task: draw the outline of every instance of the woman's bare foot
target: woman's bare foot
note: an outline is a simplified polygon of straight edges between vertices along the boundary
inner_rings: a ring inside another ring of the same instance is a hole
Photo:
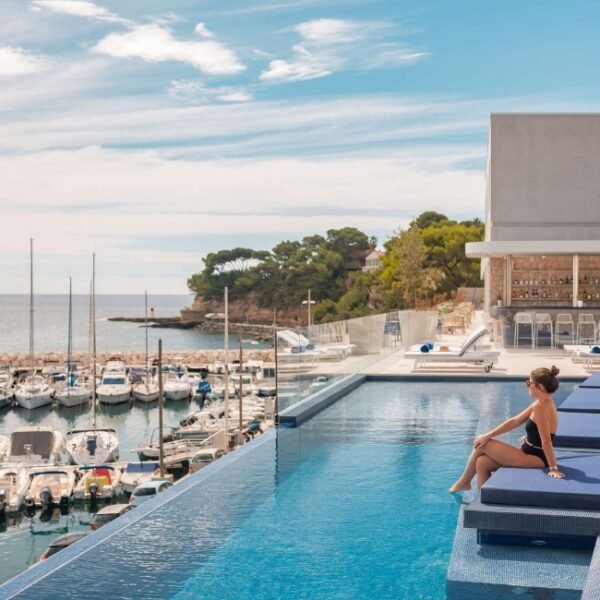
[[[449,492],[452,493],[456,493],[462,491],[467,491],[471,489],[471,485],[470,482],[463,482],[463,481],[459,479],[449,488]]]

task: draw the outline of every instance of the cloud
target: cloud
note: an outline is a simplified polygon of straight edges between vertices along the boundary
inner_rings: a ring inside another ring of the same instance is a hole
[[[347,70],[365,70],[378,68],[408,66],[426,57],[428,53],[413,51],[397,41],[379,42],[394,29],[390,24],[379,22],[362,22],[337,19],[317,19],[298,24],[291,29],[300,36],[301,42],[292,47],[292,57],[288,59],[273,59],[259,77],[263,81],[273,83],[291,82],[324,77],[338,71]]]
[[[129,24],[128,20],[124,19],[102,7],[88,1],[82,0],[33,0],[31,6],[32,10],[37,11],[48,10],[54,13],[63,14],[74,16],[124,24]]]
[[[233,160],[172,160],[155,151],[108,150],[99,148],[5,156],[0,159],[3,181],[0,196],[4,219],[11,224],[0,237],[0,258],[22,248],[23,261],[27,237],[34,236],[39,255],[58,270],[68,255],[74,263],[96,246],[103,261],[131,267],[129,287],[142,286],[149,273],[157,274],[156,265],[171,261],[180,280],[176,289],[183,289],[185,280],[200,262],[198,232],[210,233],[214,252],[234,236],[239,245],[256,245],[258,239],[296,239],[332,228],[355,226],[368,233],[389,232],[407,223],[424,207],[454,216],[480,216],[483,211],[484,185],[482,170],[462,169],[458,155],[449,161],[447,148],[432,149],[413,146],[402,156],[356,157],[276,158]],[[105,271],[102,276],[104,292],[125,291],[113,274]],[[0,279],[0,292],[13,292],[11,280]],[[48,286],[63,285],[48,278],[42,289],[53,292]],[[86,208],[85,218],[71,207],[76,204]],[[143,243],[130,247],[131,239],[143,238]],[[171,239],[166,245],[161,242],[166,236]],[[479,152],[486,153],[484,142]]]
[[[188,41],[176,39],[168,28],[153,24],[147,25],[136,25],[126,32],[122,33],[111,33],[91,48],[93,52],[117,58],[136,58],[149,62],[177,61],[187,63],[206,74],[213,75],[235,74],[245,70],[245,66],[241,64],[234,53],[221,43],[212,40],[194,41]]]
[[[205,38],[213,38],[215,34],[211,33],[203,22],[199,22],[196,26],[194,30],[194,33],[199,36]]]
[[[12,77],[22,75],[34,74],[44,70],[47,64],[47,59],[39,56],[33,55],[22,49],[5,46],[0,46],[0,77]]]
[[[169,95],[175,98],[181,99],[197,103],[212,103],[215,99],[224,102],[247,102],[253,99],[253,94],[245,86],[226,86],[210,87],[200,80],[173,80],[168,89]]]

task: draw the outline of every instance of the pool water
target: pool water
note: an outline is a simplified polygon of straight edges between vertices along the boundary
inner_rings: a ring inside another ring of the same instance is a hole
[[[126,528],[116,531],[117,520],[104,528],[111,538],[80,555],[64,550],[69,563],[14,597],[46,598],[59,591],[64,599],[103,593],[111,597],[195,599],[306,598],[444,598],[446,573],[460,506],[446,490],[461,472],[477,431],[488,427],[523,409],[529,402],[524,383],[448,383],[368,382],[301,426],[281,429],[260,437],[254,445],[225,457],[171,490],[128,515],[129,520],[142,516]],[[100,565],[112,578],[85,577]],[[559,403],[573,387],[565,384],[555,398]],[[514,432],[508,440],[515,440],[520,433]]]
[[[174,597],[178,599],[199,597],[208,598],[445,598],[445,579],[458,513],[458,504],[446,490],[463,469],[480,417],[500,412],[515,413],[529,402],[523,384],[367,383],[300,428],[298,451],[303,457],[293,472],[279,484],[273,495],[222,545]]]

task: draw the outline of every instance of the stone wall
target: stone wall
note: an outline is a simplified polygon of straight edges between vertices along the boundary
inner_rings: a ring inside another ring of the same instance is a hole
[[[172,351],[163,353],[163,363],[180,362],[187,365],[200,366],[207,365],[217,361],[225,362],[225,350],[187,350],[185,351]],[[145,354],[141,352],[123,352],[119,353],[98,353],[97,358],[97,364],[101,366],[112,356],[120,356],[129,366],[143,366],[145,361]],[[63,366],[66,362],[66,353],[41,353],[35,356],[35,368],[40,368],[49,363],[57,363]],[[16,368],[29,368],[29,355],[25,353],[14,354],[6,353],[0,355],[0,363],[7,363]],[[243,360],[261,360],[267,362],[274,362],[274,351],[270,348],[260,350],[243,350]],[[82,365],[89,364],[90,358],[87,353],[73,353],[74,362]],[[229,361],[239,360],[239,351],[236,347],[229,350]],[[157,358],[156,353],[150,353],[150,360]]]

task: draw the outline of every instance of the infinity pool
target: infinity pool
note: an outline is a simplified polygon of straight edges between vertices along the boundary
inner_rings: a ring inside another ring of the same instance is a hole
[[[132,523],[124,529],[105,527],[109,539],[76,557],[75,546],[65,551],[66,567],[56,560],[57,570],[15,596],[21,598],[46,598],[60,590],[63,599],[103,593],[113,598],[235,599],[264,598],[444,598],[446,574],[459,507],[446,489],[460,473],[479,423],[496,422],[523,408],[529,400],[523,383],[445,383],[368,382],[300,427],[282,428],[214,465],[164,495],[160,502],[126,516]],[[556,398],[559,402],[573,386],[564,384]]]

